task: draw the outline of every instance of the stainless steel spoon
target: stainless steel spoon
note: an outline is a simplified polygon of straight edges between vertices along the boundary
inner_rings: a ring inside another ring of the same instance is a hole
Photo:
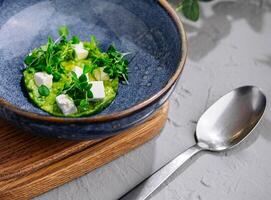
[[[208,151],[217,152],[229,149],[237,145],[247,137],[258,123],[262,116],[266,107],[266,97],[261,91],[261,90],[254,86],[245,86],[236,89],[223,96],[208,109],[199,119],[196,129],[196,137],[197,143],[178,156],[151,176],[144,182],[137,187],[122,198],[123,199],[136,199],[145,200],[175,172],[179,168],[190,158],[197,153],[201,151]]]

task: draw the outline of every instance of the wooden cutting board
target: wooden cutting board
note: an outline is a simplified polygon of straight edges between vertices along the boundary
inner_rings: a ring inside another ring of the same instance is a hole
[[[78,142],[44,138],[39,137],[23,131],[1,119],[0,122],[0,200],[11,199],[28,199],[36,196],[85,174],[111,161],[135,148],[149,140],[159,133],[166,121],[168,110],[168,101],[160,109],[144,122],[121,133],[121,134],[105,139]]]

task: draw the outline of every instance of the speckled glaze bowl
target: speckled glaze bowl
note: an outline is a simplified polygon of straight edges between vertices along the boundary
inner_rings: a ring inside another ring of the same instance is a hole
[[[10,1],[0,0],[0,116],[36,134],[45,136],[75,140],[93,139],[111,136],[140,122],[148,117],[166,101],[172,92],[184,66],[187,54],[186,36],[182,25],[174,11],[165,0],[131,0],[127,1],[117,0],[88,0],[84,1],[72,0],[16,0]],[[46,43],[47,37],[51,35],[56,38],[58,26],[66,24],[72,33],[76,34],[84,40],[89,40],[90,33],[96,36],[103,50],[113,42],[120,51],[131,52],[129,68],[129,85],[120,85],[118,94],[114,102],[102,112],[94,116],[79,118],[62,118],[50,116],[32,104],[22,84],[23,59],[28,52],[34,48]]]

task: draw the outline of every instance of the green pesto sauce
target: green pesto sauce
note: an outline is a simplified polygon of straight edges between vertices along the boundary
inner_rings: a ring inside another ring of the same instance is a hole
[[[78,108],[78,112],[67,116],[64,115],[57,105],[56,101],[56,97],[61,94],[65,84],[66,83],[71,81],[71,77],[64,74],[62,74],[61,80],[57,82],[53,82],[52,89],[51,87],[49,96],[41,96],[38,91],[38,88],[35,83],[34,78],[34,72],[28,72],[26,69],[23,74],[24,74],[24,81],[29,95],[34,104],[35,104],[43,110],[55,116],[76,117],[80,117],[97,113],[101,111],[108,106],[115,99],[117,92],[119,83],[118,78],[111,80],[104,80],[105,93],[105,97],[103,100],[95,101],[90,102],[88,109],[83,111]],[[85,60],[81,61],[72,61],[63,63],[63,65],[68,74],[72,70],[75,65],[80,66],[84,63],[90,61]],[[97,80],[93,76],[89,75],[89,80],[93,81]]]

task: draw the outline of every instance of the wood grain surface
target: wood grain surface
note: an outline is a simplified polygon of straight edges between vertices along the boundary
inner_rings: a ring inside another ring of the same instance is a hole
[[[149,140],[159,133],[167,119],[168,103],[167,103],[147,120],[143,123],[139,125],[129,129],[118,135],[107,139],[78,142],[43,138],[24,132],[3,120],[0,121],[0,199],[28,199],[38,195],[74,179],[111,161]]]

